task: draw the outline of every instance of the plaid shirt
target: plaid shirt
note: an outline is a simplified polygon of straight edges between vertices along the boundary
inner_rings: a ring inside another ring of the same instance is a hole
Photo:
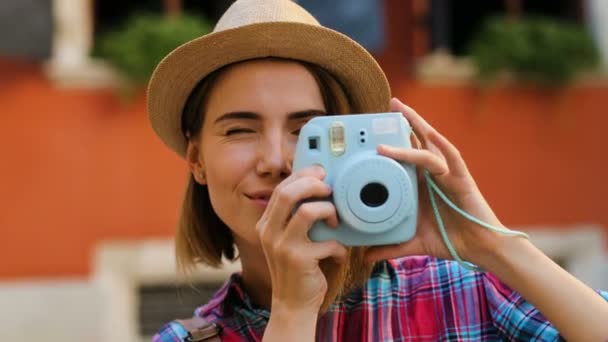
[[[504,340],[513,341],[548,341],[563,340],[556,329],[530,304],[490,273],[471,272],[462,268],[455,262],[417,256],[401,258],[379,263],[375,268],[365,288],[351,293],[334,305],[317,322],[317,341],[456,341]],[[253,304],[243,289],[240,274],[234,274],[206,305],[198,308],[194,314],[222,325],[222,341],[261,340],[270,315],[269,311]],[[153,338],[153,342],[180,342],[187,332],[178,324],[173,322],[168,324]],[[608,292],[599,293],[608,301]]]

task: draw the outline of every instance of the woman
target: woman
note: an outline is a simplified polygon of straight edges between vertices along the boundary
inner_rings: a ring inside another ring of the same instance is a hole
[[[213,33],[187,43],[170,54],[159,65],[150,82],[148,106],[152,126],[163,141],[187,161],[191,172],[176,240],[177,261],[184,270],[200,262],[219,267],[222,257],[229,259],[241,258],[242,273],[233,275],[210,301],[195,311],[195,316],[213,324],[210,331],[224,340],[395,340],[568,340],[591,341],[608,339],[608,294],[594,292],[551,261],[526,239],[492,232],[460,216],[445,206],[438,207],[455,250],[462,258],[480,266],[485,272],[468,271],[453,260],[441,237],[426,188],[425,180],[421,176],[417,232],[415,238],[399,245],[348,248],[334,241],[310,242],[306,233],[314,221],[323,220],[331,227],[338,223],[335,206],[327,201],[310,201],[297,207],[303,200],[331,196],[332,189],[322,181],[326,172],[320,167],[311,167],[293,173],[291,169],[294,149],[300,127],[310,118],[320,115],[393,111],[403,113],[420,139],[423,150],[378,146],[378,154],[428,170],[434,180],[460,208],[491,225],[503,227],[481,195],[456,148],[412,109],[392,98],[385,76],[371,56],[351,39],[323,27],[303,9],[289,0],[236,0],[219,21]],[[155,341],[185,341],[193,322],[170,322],[154,337]]]

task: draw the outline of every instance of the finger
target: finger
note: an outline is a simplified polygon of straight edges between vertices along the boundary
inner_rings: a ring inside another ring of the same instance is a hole
[[[416,134],[411,134],[410,137],[410,143],[412,147],[418,149],[422,149],[423,147],[422,143],[418,138]]]
[[[430,132],[434,131],[434,128],[429,124],[412,108],[408,106],[396,98],[391,98],[390,104],[391,110],[395,110],[401,112],[408,121],[417,134],[425,135]]]
[[[334,240],[327,240],[329,241],[313,242],[309,243],[307,249],[311,254],[312,257],[319,261],[330,257],[334,259],[338,263],[342,263],[346,262],[348,254],[347,248],[345,246]]]
[[[427,136],[431,133],[436,131],[433,127],[424,120],[415,110],[410,107],[406,105],[396,98],[392,98],[390,102],[390,107],[392,111],[397,111],[401,112],[410,124],[417,138],[421,140],[422,145],[424,148],[428,148],[427,140]]]
[[[469,174],[467,166],[458,149],[446,138],[438,132],[435,132],[428,137],[433,143],[438,148],[445,159],[449,170],[452,175],[456,176],[465,176]]]
[[[258,228],[265,226],[265,222],[269,221],[269,215],[273,214],[276,207],[285,205],[280,201],[284,200],[284,196],[279,196],[275,194],[279,193],[285,190],[283,189],[297,180],[302,178],[311,177],[319,179],[324,179],[326,173],[324,169],[319,165],[315,165],[302,169],[292,174],[280,183],[273,191],[273,193],[270,198],[267,207],[259,221]]]
[[[324,169],[319,165],[312,165],[312,166],[304,168],[292,174],[284,180],[275,188],[275,192],[278,191],[301,178],[311,177],[319,179],[324,179],[326,173]],[[277,198],[272,196],[271,197],[269,202],[269,206],[273,205]]]
[[[321,165],[315,164],[297,171],[292,174],[284,180],[284,181],[280,183],[286,185],[300,178],[307,177],[312,177],[322,179],[326,176],[326,172]]]
[[[294,209],[298,203],[312,197],[324,198],[331,194],[331,188],[321,180],[314,177],[302,177],[274,191],[269,202],[269,206],[266,209],[267,218],[266,219],[266,231],[260,233],[264,235],[269,234],[274,235],[283,230],[287,222],[292,215]]]
[[[415,238],[406,242],[399,244],[395,245],[373,246],[367,249],[364,255],[365,261],[370,262],[375,262],[381,260],[385,260],[404,256],[413,255],[421,255],[425,254],[419,239]]]
[[[446,161],[439,156],[427,150],[422,150],[406,148],[402,148],[386,145],[378,145],[378,151],[380,154],[398,161],[414,164],[424,169],[427,169],[432,175],[443,175],[449,171]]]
[[[329,226],[333,227],[337,226],[338,219],[335,206],[330,201],[317,201],[313,202],[308,202],[300,205],[287,225],[284,232],[292,238],[300,240],[304,239],[308,240],[308,232],[315,221],[324,220]]]

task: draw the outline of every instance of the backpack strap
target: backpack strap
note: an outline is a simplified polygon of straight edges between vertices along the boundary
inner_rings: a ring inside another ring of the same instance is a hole
[[[219,335],[221,330],[220,326],[214,323],[210,323],[200,317],[196,316],[189,319],[175,320],[184,327],[187,331],[189,335],[185,338],[185,342],[199,342],[204,341],[213,342],[217,342],[221,341]]]

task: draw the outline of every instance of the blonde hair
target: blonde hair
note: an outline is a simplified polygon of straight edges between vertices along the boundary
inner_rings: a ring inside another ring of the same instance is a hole
[[[175,240],[177,266],[182,272],[187,273],[199,262],[216,268],[221,266],[223,258],[230,260],[236,260],[233,236],[230,230],[218,216],[212,208],[207,187],[196,182],[194,177],[190,174],[183,202]],[[234,64],[218,69],[200,81],[191,93],[185,105],[182,116],[182,131],[188,140],[198,138],[202,128],[207,98],[219,75]],[[313,75],[320,90],[327,112],[331,114],[345,114],[357,109],[351,106],[352,102],[341,84],[327,71],[316,65],[301,61],[277,58],[271,60],[296,62],[302,65]]]

